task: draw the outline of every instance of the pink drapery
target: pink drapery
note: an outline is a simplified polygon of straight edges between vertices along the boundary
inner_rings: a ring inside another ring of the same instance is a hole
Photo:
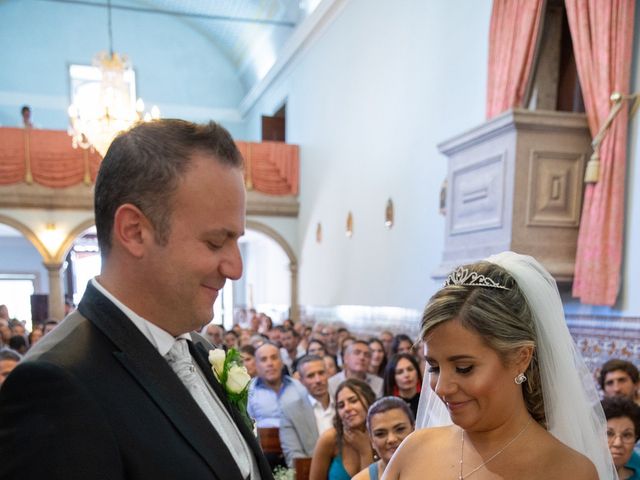
[[[511,108],[522,106],[533,63],[543,10],[544,0],[494,0],[490,25],[489,44],[489,58],[486,111],[486,117],[489,119]]]
[[[73,149],[67,132],[55,130],[12,128],[0,128],[0,185],[7,185],[24,182],[40,184],[47,187],[56,188],[63,188],[83,182],[90,184],[94,181],[102,158],[98,153],[80,149]]]
[[[70,138],[65,131],[55,130],[11,128],[0,128],[0,186],[21,183],[35,183],[54,188],[64,188],[84,182],[89,185],[94,182],[102,159],[98,153],[80,149],[73,149]],[[270,195],[297,195],[299,191],[299,146],[277,142],[267,142],[257,143],[236,141],[236,144],[245,159],[245,180],[248,188]]]
[[[262,193],[274,195],[297,195],[299,190],[299,146],[279,142],[264,142],[260,143],[244,142],[236,142],[239,149],[245,159],[245,181],[248,188]]]
[[[577,248],[573,293],[582,303],[598,305],[614,305],[619,291],[623,242],[624,202],[628,108],[624,106],[614,121],[600,148],[600,175],[598,183],[586,185]],[[566,0],[565,2],[579,77],[591,134],[595,136],[611,109],[610,95],[615,91],[625,94],[629,92],[634,20],[635,0]]]

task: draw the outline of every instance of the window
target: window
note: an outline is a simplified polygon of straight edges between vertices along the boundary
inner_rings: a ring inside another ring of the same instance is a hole
[[[9,316],[25,322],[28,330],[32,330],[31,297],[35,290],[36,274],[22,274],[3,273],[0,276],[0,305],[3,304],[7,306],[9,312]]]

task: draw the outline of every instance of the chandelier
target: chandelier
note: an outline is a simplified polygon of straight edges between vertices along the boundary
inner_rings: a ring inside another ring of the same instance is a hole
[[[72,138],[72,144],[74,148],[95,149],[104,157],[112,141],[119,132],[128,129],[136,123],[142,121],[149,121],[160,117],[160,112],[157,106],[152,107],[151,112],[144,113],[144,102],[139,98],[134,104],[129,85],[125,78],[126,72],[131,69],[131,65],[127,57],[113,52],[113,46],[111,20],[111,1],[108,0],[108,11],[109,52],[101,52],[93,59],[93,65],[100,70],[100,84],[96,95],[91,97],[91,101],[79,104],[71,104],[68,109],[68,113],[70,121],[69,134]]]

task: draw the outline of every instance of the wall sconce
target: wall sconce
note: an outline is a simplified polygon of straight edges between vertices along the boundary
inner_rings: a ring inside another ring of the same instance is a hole
[[[56,253],[62,244],[64,240],[65,234],[60,228],[58,228],[54,222],[47,222],[44,228],[39,235],[40,240],[47,250],[52,256]]]
[[[394,206],[393,202],[391,198],[389,198],[386,205],[385,212],[385,226],[387,229],[391,229],[393,227],[394,223]]]
[[[346,234],[347,238],[351,238],[353,235],[353,216],[351,211],[350,210],[347,217],[346,226]]]
[[[320,222],[317,223],[316,232],[316,241],[319,245],[322,241],[322,226]]]

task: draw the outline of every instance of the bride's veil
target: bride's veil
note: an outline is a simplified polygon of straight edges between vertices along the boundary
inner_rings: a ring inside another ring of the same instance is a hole
[[[567,328],[562,304],[555,281],[551,276],[534,258],[510,252],[504,252],[490,257],[486,261],[499,265],[511,274],[524,294],[534,317],[537,340],[537,349],[546,419],[549,432],[565,444],[589,458],[595,465],[601,480],[617,479],[606,439],[606,423],[593,377],[579,354]],[[446,407],[429,386],[429,375],[425,375],[416,421],[417,428],[447,425],[452,423]]]

